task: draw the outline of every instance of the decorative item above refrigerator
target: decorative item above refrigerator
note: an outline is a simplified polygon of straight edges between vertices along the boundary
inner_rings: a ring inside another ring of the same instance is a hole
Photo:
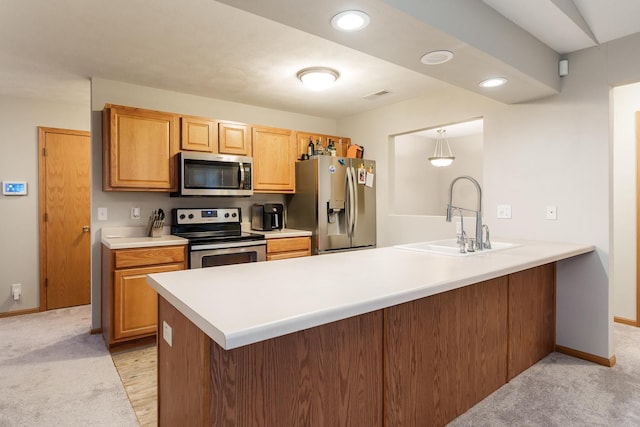
[[[288,207],[288,227],[312,230],[312,253],[317,254],[356,249],[373,248],[376,244],[376,204],[375,179],[375,161],[357,158],[347,158],[327,156],[315,156],[307,160],[296,162],[296,193],[291,197]]]

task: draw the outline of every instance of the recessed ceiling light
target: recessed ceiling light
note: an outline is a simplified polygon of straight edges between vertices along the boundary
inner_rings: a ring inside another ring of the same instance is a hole
[[[311,67],[300,70],[297,74],[298,79],[307,87],[312,90],[317,91],[326,90],[332,83],[336,81],[340,74],[335,70],[329,68],[319,67]]]
[[[420,60],[423,64],[430,65],[437,65],[445,63],[451,60],[454,56],[453,52],[446,50],[438,50],[429,52],[422,56]]]
[[[332,18],[331,23],[334,28],[338,30],[347,32],[356,31],[362,29],[368,25],[370,20],[368,15],[364,12],[355,10],[347,11],[339,13]]]
[[[502,77],[499,77],[495,78],[491,78],[483,81],[479,83],[479,86],[485,88],[491,88],[500,86],[504,85],[508,81],[506,78]]]

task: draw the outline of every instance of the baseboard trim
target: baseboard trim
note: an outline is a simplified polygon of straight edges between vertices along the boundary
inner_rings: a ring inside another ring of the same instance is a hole
[[[636,320],[633,320],[625,318],[614,316],[614,322],[636,327],[640,326]]]
[[[92,335],[101,334],[102,332],[102,328],[92,328],[94,329],[90,329],[90,334]]]
[[[39,308],[33,308],[31,309],[19,310],[7,312],[1,312],[0,314],[0,318],[10,317],[15,316],[30,314],[38,313],[40,310]]]
[[[616,364],[616,359],[615,355],[611,356],[610,358],[606,358],[577,350],[566,347],[561,346],[556,344],[555,348],[557,352],[559,352],[571,356],[595,363],[601,365],[608,367],[612,367]]]

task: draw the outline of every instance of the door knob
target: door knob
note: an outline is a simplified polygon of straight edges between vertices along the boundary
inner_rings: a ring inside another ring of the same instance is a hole
[[[90,227],[88,226],[83,226],[82,229],[83,232],[88,232],[90,231]]]

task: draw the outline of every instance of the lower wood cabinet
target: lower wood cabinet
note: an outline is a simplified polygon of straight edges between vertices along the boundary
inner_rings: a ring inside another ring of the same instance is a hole
[[[146,275],[156,273],[186,269],[186,246],[173,246],[127,249],[111,250],[103,246],[102,263],[102,328],[105,341],[110,348],[114,346],[147,337],[155,336],[157,329],[157,293],[146,283]]]
[[[311,256],[311,237],[292,237],[290,238],[272,238],[267,240],[267,261],[299,257]]]

